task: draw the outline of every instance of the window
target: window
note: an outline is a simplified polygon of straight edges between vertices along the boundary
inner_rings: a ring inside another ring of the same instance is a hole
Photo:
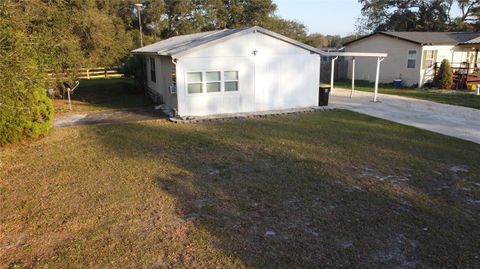
[[[225,86],[224,88],[226,92],[237,91],[238,91],[238,71],[225,71],[224,74],[224,80]]]
[[[212,93],[231,92],[239,92],[239,85],[238,87],[239,80],[239,76],[238,71],[208,71],[204,72],[186,72],[187,90],[188,94]]]
[[[409,50],[408,53],[407,68],[414,68],[416,67],[417,51],[415,50]]]
[[[156,75],[155,60],[154,58],[150,58],[150,74],[151,80],[152,82],[156,82]]]
[[[425,50],[424,53],[425,53],[424,64],[424,68],[428,69],[433,67],[435,62],[435,50]]]
[[[187,75],[187,85],[188,93],[191,94],[202,93],[202,85],[203,83],[202,72],[188,72]]]
[[[177,93],[176,82],[176,73],[177,72],[173,71],[171,73],[171,84],[169,88],[170,90],[170,94],[175,94]]]
[[[214,71],[216,72],[206,72],[206,88],[207,92],[220,92],[221,90],[221,76],[219,71]]]

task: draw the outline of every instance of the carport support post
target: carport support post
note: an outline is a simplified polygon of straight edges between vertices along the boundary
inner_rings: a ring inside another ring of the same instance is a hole
[[[379,77],[380,67],[380,63],[385,59],[382,57],[377,57],[376,75],[375,84],[374,95],[373,102],[377,102],[378,89]]]
[[[331,75],[330,90],[332,94],[334,90],[334,72],[335,60],[339,59],[338,58],[338,56],[331,59]]]
[[[352,58],[352,87],[351,91],[350,98],[353,96],[355,85],[355,59],[356,61],[355,56]]]

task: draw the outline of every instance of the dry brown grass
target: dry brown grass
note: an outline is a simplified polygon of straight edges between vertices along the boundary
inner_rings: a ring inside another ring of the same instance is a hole
[[[480,188],[479,145],[345,111],[272,117],[265,119],[195,124],[176,124],[160,121],[115,125],[73,127],[54,129],[51,135],[43,140],[0,149],[0,222],[0,264],[4,266],[51,267],[219,267],[223,268],[254,267],[478,267],[480,243]],[[454,166],[461,166],[465,171],[455,171]]]

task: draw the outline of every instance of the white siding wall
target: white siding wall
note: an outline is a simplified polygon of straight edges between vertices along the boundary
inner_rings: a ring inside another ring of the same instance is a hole
[[[195,116],[224,113],[245,112],[306,107],[318,105],[318,86],[320,67],[320,57],[316,54],[312,54],[306,50],[261,33],[248,33],[191,53],[180,58],[177,64],[178,106],[178,112],[180,116]],[[196,71],[239,71],[239,92],[217,93],[187,94],[186,73]]]
[[[454,59],[455,46],[447,45],[449,46],[423,46],[422,53],[422,66],[420,76],[420,82],[419,86],[422,87],[426,83],[430,83],[433,81],[435,73],[434,68],[426,66],[424,60],[423,62],[424,57],[423,55],[429,50],[436,51],[436,57],[433,62],[441,62],[444,58],[450,61],[451,64]]]
[[[147,87],[161,95],[164,103],[173,108],[177,108],[177,94],[169,94],[169,88],[172,84],[171,77],[171,73],[175,71],[175,65],[171,62],[171,57],[167,56],[146,56]],[[151,81],[151,68],[150,61],[151,57],[155,59],[156,78],[156,82]]]
[[[440,46],[423,46],[423,54],[427,50],[432,50],[437,51],[437,56],[435,62],[439,63],[446,59],[452,64],[456,67],[458,67],[460,63],[468,61],[473,62],[471,55],[475,52],[467,50],[469,49],[462,48],[458,46],[446,45]],[[425,83],[433,81],[434,75],[434,69],[422,65],[421,76],[421,87]]]
[[[356,42],[346,46],[346,52],[367,52],[388,53],[388,57],[381,63],[380,78],[380,83],[391,83],[395,79],[401,78],[404,85],[410,86],[419,83],[421,59],[422,53],[421,46],[414,43],[404,41],[380,35],[376,35]],[[377,59],[368,57],[356,57],[355,79],[359,80],[375,81],[376,65]],[[409,50],[417,50],[417,60],[415,68],[407,68],[408,54]],[[351,63],[351,57],[348,57],[349,65],[348,78],[351,79],[352,64]]]

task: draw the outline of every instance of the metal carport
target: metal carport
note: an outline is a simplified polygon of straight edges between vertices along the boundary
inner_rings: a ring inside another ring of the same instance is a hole
[[[376,57],[377,59],[375,82],[373,101],[377,102],[380,67],[381,62],[389,55],[386,53],[374,53],[352,52],[325,52],[320,50],[318,51],[321,56],[325,56],[332,57],[331,64],[331,71],[330,86],[332,93],[334,90],[334,72],[335,62],[339,56],[348,57],[352,57],[352,82],[351,95],[353,95],[355,87],[355,57]]]

